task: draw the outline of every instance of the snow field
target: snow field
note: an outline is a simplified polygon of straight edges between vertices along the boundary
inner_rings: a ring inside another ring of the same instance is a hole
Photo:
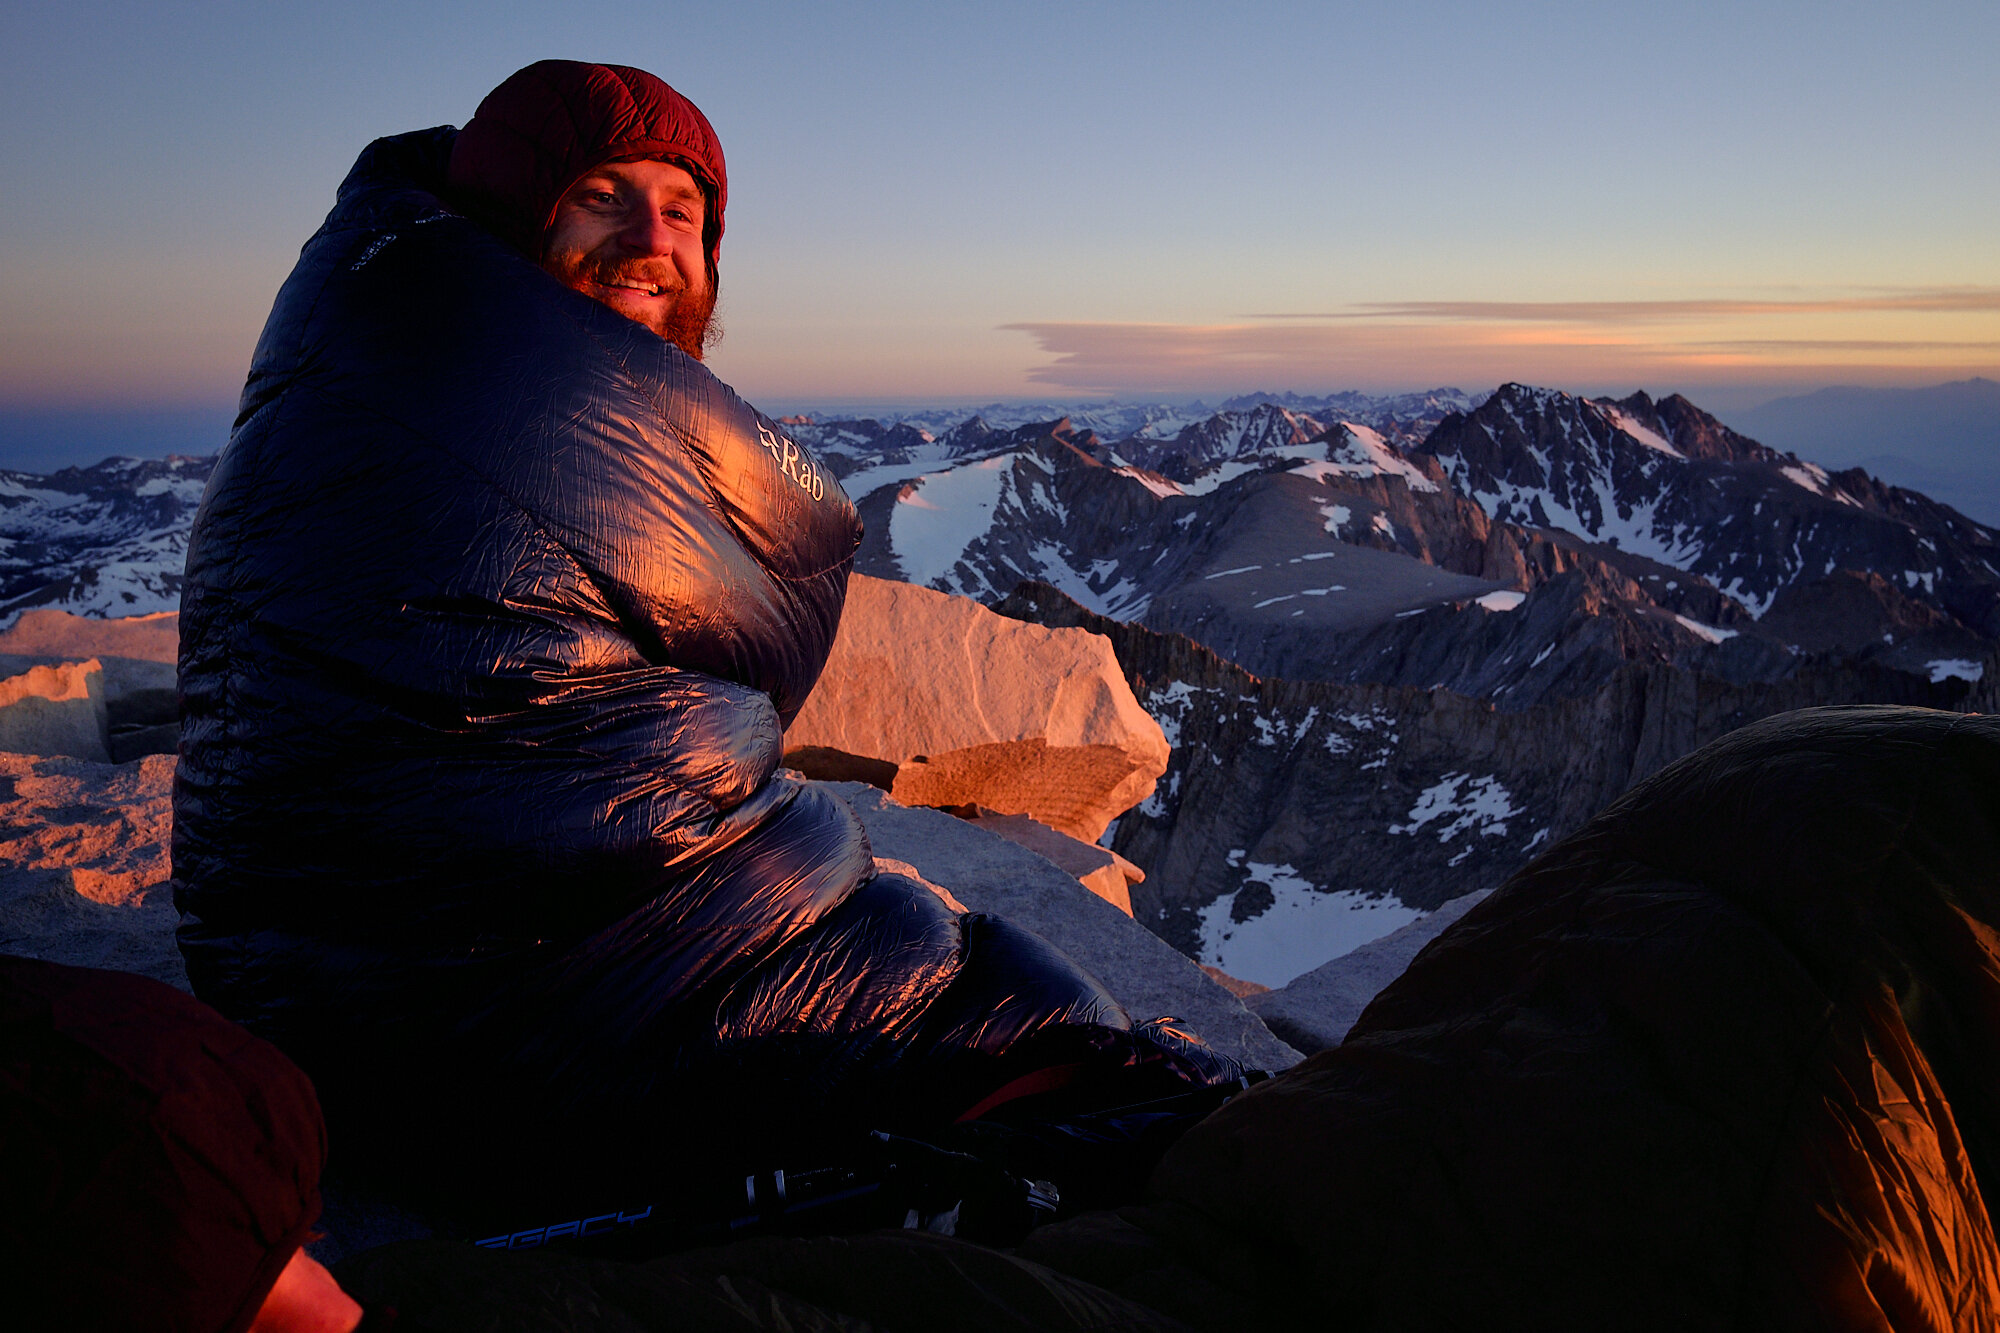
[[[1277,988],[1300,975],[1427,914],[1387,894],[1374,896],[1350,890],[1326,891],[1305,880],[1291,865],[1244,861],[1245,851],[1233,850],[1228,862],[1245,870],[1246,883],[1263,883],[1274,894],[1270,907],[1240,923],[1231,918],[1240,889],[1224,895],[1200,910],[1200,961],[1239,978]]]

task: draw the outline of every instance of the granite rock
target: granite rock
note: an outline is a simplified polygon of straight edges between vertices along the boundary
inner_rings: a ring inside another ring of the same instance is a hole
[[[173,758],[155,755],[116,765],[68,757],[0,754],[0,950],[69,964],[137,972],[185,990],[189,987],[173,935],[177,919],[168,885]]]
[[[825,672],[786,736],[787,752],[829,751],[898,766],[890,789],[907,805],[949,805],[975,803],[1009,814],[1025,814],[1086,842],[1096,842],[1112,819],[1150,795],[1170,756],[1165,734],[1135,699],[1107,640],[1087,631],[1048,628],[996,615],[970,600],[911,585],[858,576],[852,579],[841,627]]]
[[[1114,851],[1092,843],[1086,843],[1024,815],[1009,815],[980,811],[966,821],[1037,853],[1072,875],[1092,893],[1131,917],[1130,885],[1144,881],[1144,872]]]
[[[82,708],[69,710],[79,716],[64,724],[17,719],[12,729],[0,721],[0,749],[121,762],[147,754],[173,754],[177,747],[178,729],[175,695],[179,613],[171,612],[104,620],[47,607],[24,611],[13,626],[0,631],[0,676],[17,676],[39,668],[96,662],[94,742],[81,720]]]
[[[102,664],[93,658],[86,661],[31,664],[0,659],[0,670],[14,670],[0,680],[0,752],[27,755],[65,755],[87,760],[108,761],[106,708]]]

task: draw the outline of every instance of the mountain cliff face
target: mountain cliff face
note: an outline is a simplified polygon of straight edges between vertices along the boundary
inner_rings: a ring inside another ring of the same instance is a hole
[[[1613,404],[1509,384],[1471,414],[1447,417],[1418,450],[1440,462],[1453,484],[1495,519],[1562,530],[1609,548],[1703,578],[1761,619],[1782,593],[1844,570],[1875,572],[1902,583],[1985,639],[2000,636],[2000,580],[1991,565],[1997,549],[1992,531],[1916,493],[1885,486],[1857,470],[1837,474],[1743,438],[1676,395],[1656,404],[1641,393]]]
[[[1149,873],[1132,891],[1133,913],[1187,953],[1251,980],[1286,979],[1330,957],[1329,945],[1361,942],[1402,923],[1398,908],[1430,909],[1461,894],[1494,886],[1645,776],[1714,738],[1758,718],[1801,707],[1867,702],[1959,709],[1974,687],[1962,678],[1930,679],[1883,666],[1817,658],[1780,681],[1739,684],[1655,662],[1628,663],[1591,694],[1512,711],[1444,689],[1259,678],[1182,635],[1161,633],[1094,614],[1046,584],[1025,584],[995,608],[1003,614],[1107,634],[1140,702],[1159,719],[1175,749],[1154,796],[1118,821],[1109,844]],[[2000,674],[2000,657],[1987,658],[1989,674]]]

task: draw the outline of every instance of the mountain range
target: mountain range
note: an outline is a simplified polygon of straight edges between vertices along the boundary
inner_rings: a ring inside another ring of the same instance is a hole
[[[1108,633],[1137,695],[1167,730],[1175,754],[1157,792],[1106,836],[1149,874],[1133,891],[1134,913],[1186,953],[1248,979],[1276,985],[1457,895],[1493,885],[1659,765],[1754,717],[1808,704],[1886,702],[1973,708],[2000,686],[2000,538],[1990,526],[1855,467],[1839,472],[1740,434],[1681,397],[1594,399],[1511,383],[1482,398],[1451,389],[1397,396],[1257,394],[1215,405],[1111,404],[785,418],[781,424],[840,478],[867,522],[858,569],[973,597],[1011,616]],[[42,604],[109,616],[174,608],[187,529],[211,460],[176,458],[0,478],[0,614]]]

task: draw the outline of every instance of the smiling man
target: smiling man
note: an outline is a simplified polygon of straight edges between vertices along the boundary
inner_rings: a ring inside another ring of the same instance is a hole
[[[634,1202],[632,1190],[730,1163],[788,1166],[878,1129],[921,1135],[1026,1089],[1079,1106],[1128,1103],[1235,1076],[1234,1066],[1161,1023],[1138,1026],[1094,980],[1042,940],[999,919],[957,913],[919,880],[878,871],[859,821],[835,795],[780,768],[783,732],[825,666],[861,532],[854,506],[813,458],[700,364],[710,339],[728,180],[716,133],[693,104],[651,74],[628,67],[545,60],[505,80],[467,123],[378,140],[363,153],[278,297],[190,539],[181,624],[182,743],[175,790],[174,879],[182,949],[196,993],[287,1051],[317,1082],[336,1145],[495,1203],[494,1228]]]
[[[610,307],[700,360],[720,332],[713,321],[727,185],[725,160],[714,129],[694,104],[651,74],[627,67],[547,60],[525,68],[493,90],[453,142],[448,170],[449,193],[469,215],[508,240],[565,285]]]
[[[635,159],[603,163],[585,174],[561,199],[546,238],[541,266],[565,285],[606,305],[700,359],[715,335],[716,274],[703,242],[706,195],[697,179],[685,168],[666,161]]]

